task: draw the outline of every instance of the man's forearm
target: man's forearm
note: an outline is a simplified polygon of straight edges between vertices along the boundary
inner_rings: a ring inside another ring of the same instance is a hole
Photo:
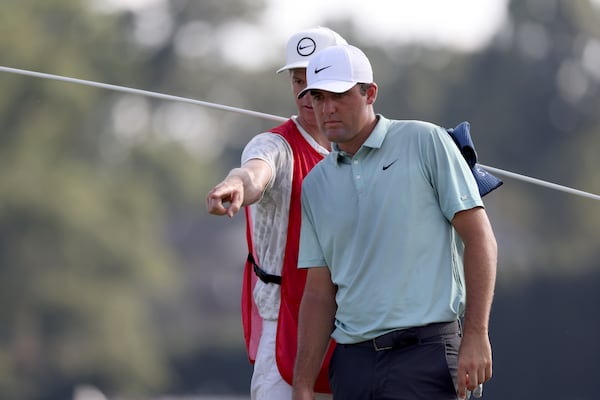
[[[228,180],[241,182],[243,190],[242,206],[253,204],[259,200],[260,200],[271,177],[272,172],[269,165],[265,161],[257,159],[248,160],[242,167],[232,169],[226,178],[226,182]]]
[[[484,238],[480,244],[476,245],[471,244],[466,246],[464,258],[466,293],[465,329],[472,330],[487,334],[489,317],[495,288],[497,256],[497,249],[495,240],[493,238]]]
[[[305,391],[312,391],[321,367],[322,363],[330,342],[330,336],[333,329],[333,325],[335,313],[335,297],[330,299],[318,294],[313,293],[309,290],[304,294],[300,308],[298,338],[298,351],[296,359],[294,374],[294,390]]]

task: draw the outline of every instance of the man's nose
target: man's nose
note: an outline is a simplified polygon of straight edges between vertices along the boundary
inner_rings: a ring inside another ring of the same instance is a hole
[[[326,97],[323,102],[323,113],[326,114],[330,114],[334,113],[336,109],[336,105],[332,98],[328,97]]]

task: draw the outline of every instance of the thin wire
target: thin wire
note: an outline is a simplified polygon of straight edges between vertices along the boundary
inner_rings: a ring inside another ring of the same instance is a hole
[[[553,189],[585,197],[596,200],[600,200],[600,196],[598,195],[575,189],[565,186],[560,185],[553,183],[548,182],[538,179],[522,175],[488,166],[482,165],[482,167],[491,172],[497,173],[497,174],[531,183]]]
[[[189,98],[170,95],[144,90],[109,84],[94,81],[79,79],[58,75],[44,73],[21,69],[0,66],[0,71],[16,74],[66,82],[95,87],[121,92],[145,96],[165,100],[183,102],[210,108],[233,112],[279,122],[287,121],[287,118],[273,115],[209,102],[201,101]],[[493,173],[556,190],[600,201],[600,195],[598,195],[549,182],[489,166],[483,165],[481,166]]]
[[[74,78],[14,68],[0,66],[0,71],[46,79],[54,80],[96,87],[116,91],[173,101],[189,103],[206,107],[229,111],[271,120],[279,122],[285,120],[285,118],[280,117],[269,114],[228,106],[196,100],[188,98],[170,95],[144,90],[137,89],[121,86]]]

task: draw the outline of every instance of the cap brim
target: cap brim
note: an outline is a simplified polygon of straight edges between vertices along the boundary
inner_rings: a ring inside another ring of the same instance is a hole
[[[329,92],[338,93],[342,93],[347,91],[357,84],[356,82],[352,82],[335,80],[324,80],[316,83],[312,85],[308,86],[298,94],[298,99],[304,97],[309,91],[314,90],[321,90]]]
[[[280,73],[287,70],[299,68],[307,68],[308,62],[309,61],[299,61],[301,62],[291,63],[286,65],[276,71],[276,73]]]

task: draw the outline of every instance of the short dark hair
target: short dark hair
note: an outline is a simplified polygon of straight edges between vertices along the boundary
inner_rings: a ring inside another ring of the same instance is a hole
[[[358,83],[360,90],[361,95],[366,95],[367,90],[372,86],[372,83]]]

